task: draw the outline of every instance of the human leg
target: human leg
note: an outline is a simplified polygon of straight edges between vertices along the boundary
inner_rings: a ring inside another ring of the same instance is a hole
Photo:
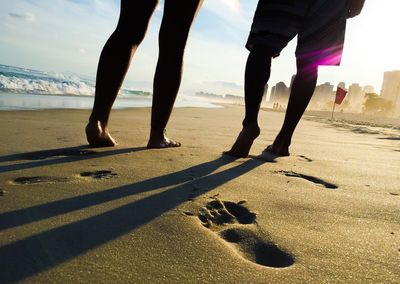
[[[288,156],[292,137],[296,127],[304,112],[314,92],[318,75],[318,66],[325,65],[339,65],[341,60],[346,26],[347,5],[348,1],[344,0],[331,1],[327,0],[323,1],[314,1],[308,10],[298,35],[298,40],[296,52],[297,62],[297,74],[293,83],[284,122],[281,130],[272,144],[265,149],[279,156]]]
[[[289,148],[294,131],[309,103],[314,92],[316,86],[318,75],[318,66],[317,64],[305,62],[301,60],[297,60],[297,73],[292,85],[290,96],[283,125],[279,133],[275,139],[272,145],[268,146],[266,150],[278,156],[289,156]]]
[[[258,1],[250,33],[245,47],[251,52],[246,65],[245,78],[245,96],[246,112],[242,130],[231,149],[227,154],[237,157],[247,157],[254,140],[258,137],[260,130],[257,121],[257,119],[265,86],[269,79],[270,73],[271,61],[272,57],[277,57],[292,39],[297,35],[303,24],[303,16],[307,13],[309,6],[309,1]]]
[[[153,100],[150,137],[147,148],[156,148],[179,147],[180,143],[167,138],[165,134],[165,128],[170,117],[175,100],[180,86],[182,74],[184,52],[191,25],[197,12],[202,4],[203,0],[165,0],[164,13],[159,34],[159,56],[154,79],[153,92]]]
[[[260,135],[260,129],[258,123],[258,116],[262,99],[263,97],[265,86],[269,80],[272,55],[269,51],[261,47],[254,47],[249,54],[246,65],[245,76],[245,117],[242,123],[243,127],[231,149],[226,153],[235,157],[247,157],[254,140]]]
[[[114,140],[108,132],[107,127],[111,109],[130,65],[131,59],[145,35],[150,18],[159,0],[144,0],[140,1],[122,0],[120,16],[116,29],[110,37],[104,47],[101,54],[99,61],[96,79],[96,86],[94,106],[86,129],[87,140],[91,146],[99,147],[112,146],[116,144]]]

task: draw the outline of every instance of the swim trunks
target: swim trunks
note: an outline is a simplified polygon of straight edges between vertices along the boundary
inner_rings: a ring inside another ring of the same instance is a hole
[[[251,51],[255,46],[261,46],[266,48],[272,53],[274,57],[278,56],[285,46],[297,35],[297,40],[296,57],[318,65],[339,65],[341,61],[345,36],[346,20],[348,12],[346,0],[259,0],[248,40],[246,46],[247,49]]]

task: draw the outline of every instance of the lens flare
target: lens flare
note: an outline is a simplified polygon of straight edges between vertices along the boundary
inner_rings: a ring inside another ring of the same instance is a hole
[[[223,4],[224,3],[231,9],[236,12],[240,11],[239,10],[239,0],[223,0]]]

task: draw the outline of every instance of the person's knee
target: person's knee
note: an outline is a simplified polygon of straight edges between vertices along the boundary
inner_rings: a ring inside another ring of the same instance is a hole
[[[274,56],[275,51],[274,53],[268,46],[260,45],[255,45],[251,48],[250,53],[250,55],[253,56],[258,57],[262,57],[271,60]]]
[[[142,28],[138,27],[134,28],[131,27],[126,25],[122,24],[118,25],[113,34],[113,36],[118,42],[120,44],[132,46],[135,45],[139,45],[143,40],[145,36],[146,32],[146,28]]]
[[[160,41],[159,44],[159,57],[167,60],[172,61],[182,60],[184,55],[185,50],[186,42],[176,41]]]
[[[297,76],[308,80],[316,80],[318,76],[318,64],[309,61],[301,60],[298,59],[297,62]]]
[[[296,63],[297,67],[297,70],[301,72],[314,73],[316,73],[318,70],[318,64],[314,62],[300,59],[297,59]]]
[[[183,52],[186,45],[190,30],[191,26],[190,22],[183,22],[178,25],[176,22],[173,22],[164,20],[161,26],[158,38],[160,51],[163,50],[169,50],[177,52]]]

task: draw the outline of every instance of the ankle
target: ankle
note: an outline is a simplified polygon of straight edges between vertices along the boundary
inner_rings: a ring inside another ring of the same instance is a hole
[[[89,121],[86,127],[86,132],[89,132],[101,134],[108,133],[107,128],[107,126],[100,121],[96,120],[92,120],[90,121]]]
[[[279,133],[275,139],[273,143],[274,146],[278,148],[289,148],[289,147],[291,144],[291,138],[284,135],[280,133]]]
[[[158,128],[151,128],[150,135],[150,139],[164,139],[166,136],[166,132],[167,132],[165,128],[162,129]]]
[[[254,120],[249,121],[245,119],[246,120],[243,120],[242,124],[243,128],[245,128],[254,129],[259,128],[258,121],[252,121]]]

